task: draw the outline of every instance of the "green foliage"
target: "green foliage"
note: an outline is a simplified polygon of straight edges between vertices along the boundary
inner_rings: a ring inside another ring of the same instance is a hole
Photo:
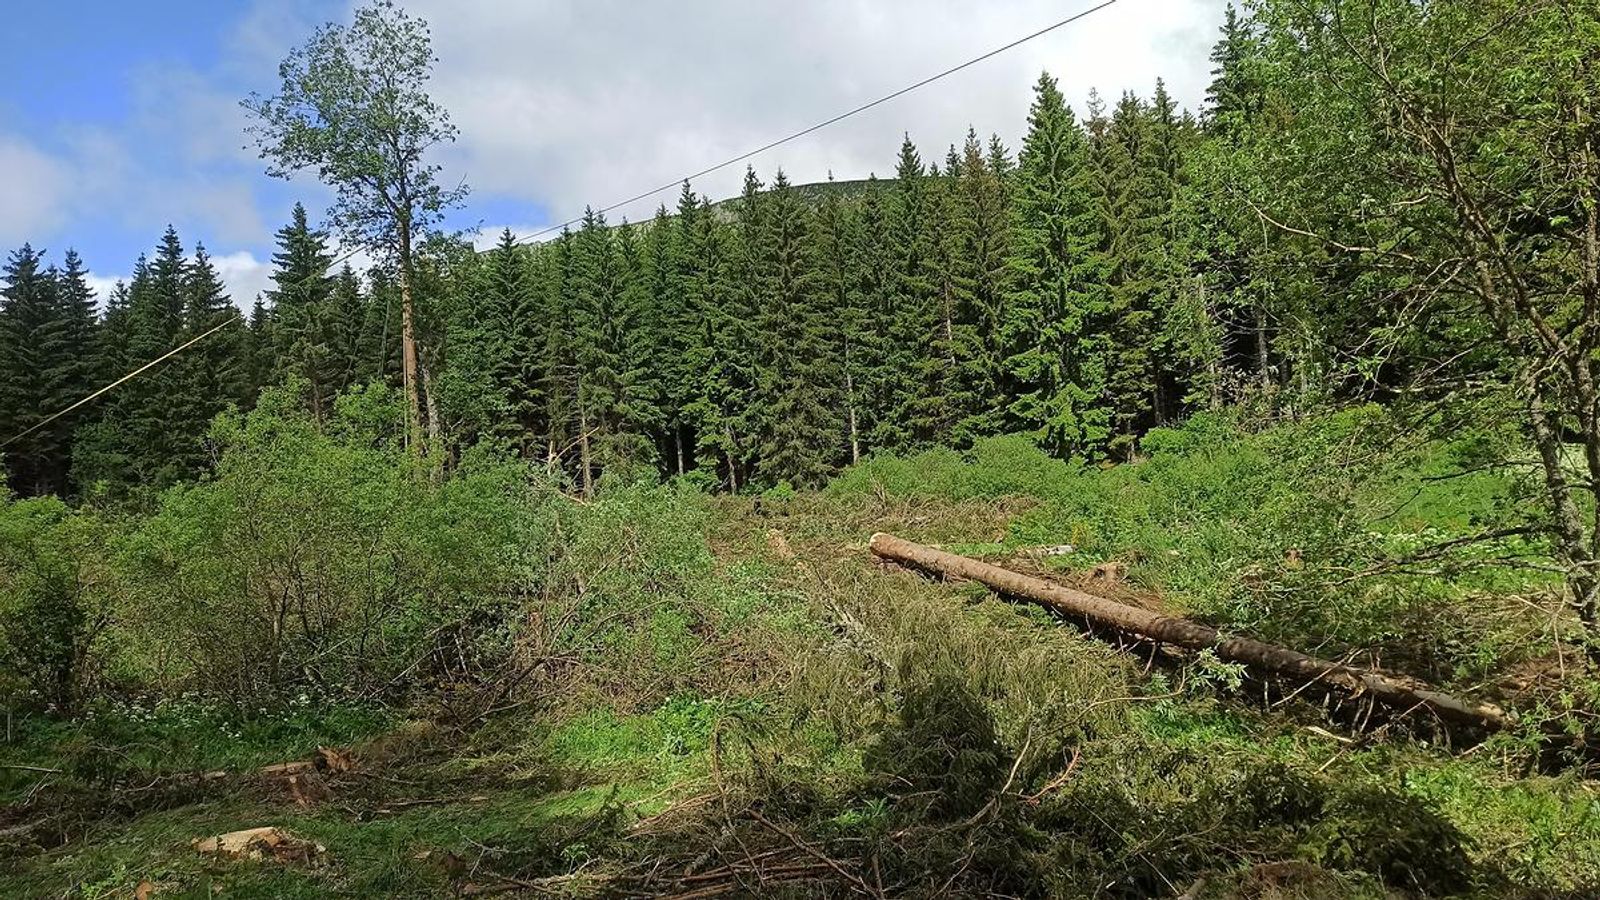
[[[482,631],[482,615],[518,595],[540,544],[538,491],[521,467],[484,453],[465,458],[457,476],[440,485],[420,476],[394,441],[370,430],[364,406],[377,399],[393,414],[393,397],[358,396],[340,407],[342,418],[323,431],[298,407],[300,382],[265,393],[255,412],[220,418],[211,433],[221,452],[217,474],[205,483],[176,488],[163,496],[159,510],[129,535],[119,555],[127,596],[119,618],[120,664],[141,681],[213,692],[243,703],[305,689],[357,697],[394,686],[396,676],[428,664],[429,655],[447,639],[461,649],[460,665],[475,665],[479,655],[501,653],[508,638],[496,617]]]
[[[95,676],[91,658],[92,647],[107,621],[106,572],[102,556],[109,529],[93,514],[76,515],[55,497],[11,501],[0,493],[0,693],[8,710],[44,709],[60,714],[73,714],[83,700]]]
[[[424,160],[431,148],[454,139],[456,132],[445,112],[425,92],[434,58],[426,21],[410,16],[387,0],[377,0],[357,10],[351,26],[323,25],[303,47],[294,50],[278,68],[282,81],[279,93],[267,98],[254,93],[240,104],[255,118],[249,131],[273,175],[285,177],[298,170],[313,169],[337,194],[329,216],[340,233],[353,243],[369,246],[409,259],[412,238],[426,234],[445,210],[462,202],[466,187],[445,188],[438,182],[439,167]]]
[[[42,267],[44,254],[25,244],[6,261],[0,293],[0,429],[9,443],[3,473],[16,489],[27,494],[68,493],[75,486],[69,470],[74,432],[84,421],[81,413],[58,417],[47,423],[44,417],[65,409],[91,389],[98,368],[95,302],[81,257],[69,249],[63,258],[64,268]]]
[[[1047,73],[1038,82],[1019,163],[1013,211],[1013,247],[1007,263],[1015,290],[1008,300],[1004,331],[1009,354],[1008,366],[1020,387],[1009,408],[1014,419],[1032,431],[1041,444],[1057,455],[1092,453],[1104,446],[1113,426],[1103,395],[1106,388],[1106,349],[1112,338],[1107,329],[1102,224],[1096,214],[1087,138],[1054,81]]]

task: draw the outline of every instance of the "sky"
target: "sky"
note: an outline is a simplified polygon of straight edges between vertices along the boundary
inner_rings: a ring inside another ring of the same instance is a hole
[[[447,183],[465,180],[473,193],[446,223],[488,245],[504,227],[524,235],[679,178],[869,101],[1094,5],[1095,0],[810,0],[804,3],[740,0],[402,0],[406,10],[431,22],[437,56],[432,92],[461,131],[459,140],[436,153]],[[298,200],[319,220],[331,195],[309,174],[286,181],[269,177],[246,139],[241,97],[274,91],[277,63],[324,21],[349,22],[350,0],[81,0],[17,5],[0,34],[0,251],[8,253],[27,240],[57,262],[68,247],[82,254],[102,295],[173,224],[188,248],[203,242],[238,304],[246,308],[267,285],[274,235]],[[1033,83],[1047,69],[1080,113],[1094,88],[1110,102],[1126,90],[1148,97],[1159,77],[1182,105],[1198,111],[1225,0],[1118,0],[1116,5],[875,109],[752,159],[764,180],[781,167],[794,183],[891,173],[902,136],[909,133],[926,161],[940,160],[971,126],[1016,147],[1024,130]],[[696,181],[695,188],[717,200],[738,192],[742,164]],[[675,189],[610,215],[639,221],[676,197]]]

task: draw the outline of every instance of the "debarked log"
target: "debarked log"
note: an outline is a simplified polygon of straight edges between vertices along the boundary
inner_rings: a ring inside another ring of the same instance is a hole
[[[1498,730],[1512,725],[1511,715],[1497,705],[1455,697],[1416,679],[1329,661],[1273,644],[1223,633],[1212,626],[1131,606],[973,559],[925,546],[885,533],[874,534],[869,545],[875,556],[928,571],[982,583],[1000,594],[1031,601],[1066,614],[1083,617],[1092,623],[1155,641],[1194,650],[1211,650],[1221,659],[1260,669],[1303,683],[1317,682],[1357,695],[1365,695],[1401,709],[1427,709],[1446,719]]]

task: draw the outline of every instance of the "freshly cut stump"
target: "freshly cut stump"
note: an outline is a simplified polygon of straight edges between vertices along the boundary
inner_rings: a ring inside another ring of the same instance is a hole
[[[326,848],[319,844],[295,836],[274,826],[264,826],[194,840],[191,845],[197,852],[222,858],[254,860],[271,859],[287,862],[308,862],[326,852]]]

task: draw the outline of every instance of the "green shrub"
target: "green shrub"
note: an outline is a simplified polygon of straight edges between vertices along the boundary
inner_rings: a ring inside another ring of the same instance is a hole
[[[606,480],[593,502],[564,506],[545,579],[530,600],[524,645],[530,657],[556,659],[555,668],[629,707],[652,706],[674,693],[692,692],[718,676],[719,642],[732,640],[727,625],[745,615],[752,603],[742,590],[719,577],[706,537],[708,508],[704,495],[690,485]]]
[[[365,696],[394,687],[402,673],[417,676],[473,668],[481,657],[506,653],[516,599],[537,576],[546,532],[544,491],[522,465],[487,454],[469,454],[449,479],[433,480],[398,446],[352,416],[321,429],[295,407],[291,389],[266,392],[254,413],[218,417],[211,436],[221,452],[214,478],[165,492],[157,511],[123,540],[118,560],[123,582],[115,634],[123,674],[169,693],[185,689],[214,693],[244,704],[309,689],[328,695]],[[359,396],[365,409],[379,399],[368,393]]]
[[[106,621],[103,546],[106,535],[102,521],[91,513],[77,514],[54,497],[15,501],[0,496],[0,691],[8,708],[40,708],[67,713],[75,710],[92,675],[91,649]]]

